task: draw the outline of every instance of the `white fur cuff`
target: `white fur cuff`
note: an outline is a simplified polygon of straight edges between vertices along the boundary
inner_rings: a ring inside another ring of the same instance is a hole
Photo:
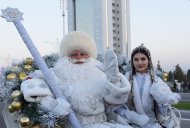
[[[50,90],[48,86],[43,80],[39,79],[30,79],[28,80],[27,80],[23,82],[22,82],[21,86],[21,90],[24,96],[24,99],[29,102],[40,102],[42,98],[42,97],[49,96],[53,96],[53,95]]]
[[[150,93],[157,102],[159,105],[169,103],[169,104],[173,104],[178,103],[178,102],[180,99],[180,95],[176,93],[173,93],[167,85],[167,84],[160,80],[158,80],[158,83],[154,83],[150,89]]]
[[[131,86],[128,80],[121,74],[120,73],[121,80],[119,84],[121,84],[121,86],[120,87],[113,84],[114,83],[108,82],[108,86],[106,86],[105,99],[107,101],[114,104],[122,104],[126,102],[128,98],[128,95],[131,89]]]

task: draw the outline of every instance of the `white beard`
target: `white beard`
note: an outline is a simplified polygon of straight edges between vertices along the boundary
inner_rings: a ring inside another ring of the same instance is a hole
[[[72,63],[68,57],[67,57],[60,59],[57,63],[54,68],[54,71],[56,75],[61,81],[66,82],[66,81],[70,83],[68,84],[74,83],[85,80],[85,81],[92,78],[94,74],[94,73],[98,73],[101,71],[96,67],[101,67],[101,63],[98,61],[94,59],[90,58],[88,61],[81,64],[76,64]]]
[[[62,85],[61,88],[68,101],[69,101],[72,106],[74,110],[85,115],[88,115],[100,113],[104,111],[104,106],[102,94],[103,94],[106,78],[107,78],[105,74],[98,68],[95,66],[101,66],[100,62],[94,59],[90,58],[88,62],[81,64],[74,64],[70,62],[68,58],[64,58],[60,59],[55,66],[54,69],[55,74],[59,79]]]

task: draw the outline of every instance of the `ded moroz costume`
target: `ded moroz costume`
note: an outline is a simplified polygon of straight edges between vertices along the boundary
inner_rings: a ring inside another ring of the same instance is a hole
[[[56,64],[51,70],[51,72],[59,84],[60,89],[66,98],[68,102],[64,100],[59,98],[55,99],[54,98],[45,81],[41,72],[40,71],[36,71],[28,76],[31,78],[24,81],[21,85],[21,90],[23,93],[25,99],[29,102],[40,102],[43,107],[48,110],[58,115],[63,115],[67,116],[70,111],[70,107],[76,113],[77,117],[84,128],[132,128],[128,124],[124,125],[114,122],[108,122],[106,112],[105,103],[114,104],[118,105],[126,102],[129,93],[131,88],[130,84],[126,78],[117,70],[118,66],[115,62],[117,59],[113,51],[108,50],[111,54],[104,60],[110,60],[110,63],[102,63],[96,60],[97,55],[95,42],[92,37],[87,34],[83,32],[76,31],[72,32],[65,36],[61,43],[60,48],[60,58]],[[78,50],[88,54],[90,58],[85,59],[84,63],[76,64],[78,63],[72,63],[70,55],[72,55],[74,50]],[[71,126],[69,122],[66,122],[65,127],[70,128]],[[120,80],[116,82],[112,82],[116,79]],[[104,67],[110,67],[109,69]]]

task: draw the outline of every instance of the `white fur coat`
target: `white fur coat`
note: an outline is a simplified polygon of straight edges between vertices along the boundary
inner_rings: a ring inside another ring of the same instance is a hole
[[[133,98],[132,98],[136,112],[140,113],[141,114],[146,114],[152,120],[149,120],[149,123],[144,127],[147,128],[151,128],[155,127],[156,128],[160,128],[160,125],[156,124],[158,123],[154,123],[157,119],[157,118],[154,111],[155,107],[154,100],[155,100],[158,106],[160,106],[164,104],[173,104],[178,102],[180,98],[179,94],[175,93],[172,92],[165,82],[162,81],[159,77],[155,76],[155,81],[152,85],[150,77],[151,76],[147,73],[141,74],[139,73],[135,73],[137,74],[133,77],[132,94]],[[129,78],[129,74],[127,72],[126,77]],[[155,111],[159,112],[159,107],[158,107],[156,108],[157,110]],[[172,113],[168,113],[168,116],[172,115],[170,114]],[[170,117],[166,118],[164,119],[166,119],[165,122]],[[161,115],[161,113],[158,113],[158,115]],[[162,122],[164,123],[163,119]],[[170,120],[172,118],[171,116]]]
[[[121,73],[120,75],[121,77],[120,86],[116,86],[110,82],[107,78],[106,74],[101,70],[102,64],[96,60],[91,58],[87,63],[79,64],[72,64],[67,57],[66,57],[59,60],[53,69],[51,69],[52,73],[55,77],[58,83],[59,87],[70,104],[75,112],[77,116],[85,128],[97,128],[95,127],[104,128],[109,128],[113,127],[118,128],[132,128],[129,126],[124,126],[124,125],[108,123],[106,118],[105,111],[105,102],[112,104],[116,104],[117,105],[125,103],[127,100],[128,94],[130,91],[131,87],[127,79]],[[33,78],[42,78],[42,74],[38,71],[30,75]]]

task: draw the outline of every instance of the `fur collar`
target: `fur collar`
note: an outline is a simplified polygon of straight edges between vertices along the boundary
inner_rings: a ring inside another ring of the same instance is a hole
[[[145,75],[143,76],[145,81],[143,85],[141,85],[142,87],[142,96],[140,96],[140,92],[139,87],[137,80],[138,79],[135,75],[133,81],[133,87],[132,91],[134,98],[134,104],[137,112],[143,114],[145,114],[145,112],[143,108],[147,108],[148,107],[149,109],[150,105],[151,101],[152,101],[149,90],[150,90],[151,84],[150,75],[147,73],[142,75]]]

